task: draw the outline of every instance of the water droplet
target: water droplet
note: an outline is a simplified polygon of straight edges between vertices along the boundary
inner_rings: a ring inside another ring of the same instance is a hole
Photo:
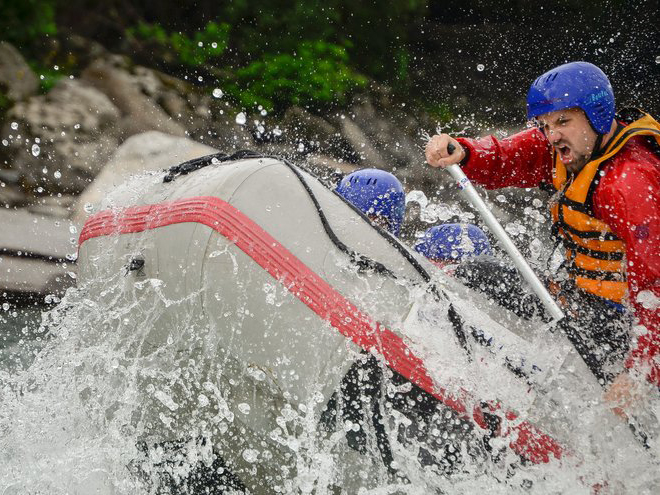
[[[212,93],[213,97],[217,98],[221,98],[223,95],[223,91],[219,88],[215,88]]]
[[[40,148],[37,144],[33,144],[31,150],[32,155],[36,157],[37,156],[40,154]]]
[[[237,124],[241,125],[245,125],[247,118],[244,112],[239,112],[241,113],[238,113],[235,120]]]
[[[79,124],[75,124],[74,127],[75,130],[80,129],[81,125]]]
[[[278,137],[282,135],[282,130],[277,127],[274,128],[272,132],[274,136]]]
[[[660,64],[660,56],[656,56],[655,62],[659,64]]]
[[[48,172],[47,166],[46,168],[45,166],[42,170],[43,175],[44,174],[47,174]]]
[[[246,415],[250,413],[250,405],[246,403],[240,403],[238,406],[239,411],[244,414]]]
[[[73,234],[77,233],[77,229],[76,226],[72,225],[70,225],[69,230],[71,234]]]
[[[218,47],[216,46],[218,46],[216,42],[212,42],[211,45],[213,49],[214,47],[214,49]]]
[[[16,122],[12,122],[11,125],[11,129],[16,130],[18,129],[18,123]]]
[[[8,311],[10,307],[10,306],[7,302],[3,303],[2,307],[4,311]]]
[[[484,71],[485,67],[483,64],[478,64],[477,67],[477,71],[481,72]]]
[[[60,171],[58,170],[53,173],[55,174],[53,174],[56,179],[60,179],[62,175]]]
[[[86,213],[92,213],[94,209],[94,208],[93,204],[89,203],[85,203],[83,208]]]
[[[242,454],[243,459],[249,463],[253,463],[257,461],[258,459],[259,451],[254,449],[245,449]]]
[[[304,144],[302,142],[298,144],[298,149],[297,147],[298,152],[304,152],[305,148]]]

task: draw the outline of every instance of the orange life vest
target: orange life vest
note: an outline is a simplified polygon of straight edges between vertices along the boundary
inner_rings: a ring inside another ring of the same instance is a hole
[[[550,207],[553,219],[553,232],[560,235],[566,249],[566,258],[568,262],[568,271],[578,287],[588,292],[617,303],[622,303],[626,298],[627,292],[625,250],[625,243],[614,234],[607,224],[595,218],[593,212],[592,198],[600,177],[598,173],[603,167],[606,161],[620,151],[628,140],[634,136],[642,135],[653,136],[660,145],[660,124],[647,114],[626,126],[621,126],[600,156],[586,164],[573,180],[569,178],[565,167],[556,153],[554,158],[553,185],[558,192]]]

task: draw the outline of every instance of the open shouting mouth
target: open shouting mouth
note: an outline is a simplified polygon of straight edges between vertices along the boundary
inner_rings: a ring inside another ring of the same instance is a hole
[[[570,163],[573,157],[572,152],[570,147],[566,145],[561,145],[563,146],[557,146],[556,148],[559,154],[561,161],[565,164]]]

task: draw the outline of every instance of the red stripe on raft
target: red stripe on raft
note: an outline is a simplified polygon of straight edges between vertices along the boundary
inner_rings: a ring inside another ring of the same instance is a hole
[[[90,217],[83,228],[79,240],[79,246],[92,237],[135,233],[179,223],[200,223],[213,229],[231,241],[319,316],[342,334],[367,351],[375,349],[382,355],[390,367],[413,383],[465,417],[471,417],[465,403],[480,403],[471,399],[466,391],[462,397],[455,397],[435,385],[424,366],[422,360],[413,354],[401,337],[368,317],[258,225],[240,211],[219,198],[202,196],[164,203],[102,211]],[[552,457],[559,459],[562,454],[562,448],[553,438],[541,432],[528,422],[523,422],[501,433],[514,436],[510,446],[514,451],[535,463],[548,463]],[[483,419],[478,412],[472,412],[472,419],[484,428]],[[509,410],[504,417],[509,420],[515,419],[517,415]]]

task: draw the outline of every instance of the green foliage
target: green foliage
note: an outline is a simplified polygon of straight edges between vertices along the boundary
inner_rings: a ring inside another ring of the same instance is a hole
[[[42,67],[31,65],[36,74],[38,75],[40,83],[40,88],[42,93],[47,93],[64,75],[61,71],[48,67]]]
[[[441,102],[427,101],[425,105],[425,109],[431,118],[441,124],[451,122],[455,116],[450,105],[445,102]]]
[[[139,23],[137,27],[127,29],[128,37],[138,38],[155,43],[165,48],[173,51],[176,55],[179,63],[192,67],[203,66],[213,59],[221,56],[227,48],[230,29],[230,25],[226,23],[217,23],[212,21],[207,23],[204,29],[195,33],[192,38],[180,32],[168,33],[161,25],[153,24]]]
[[[306,41],[301,43],[293,53],[275,54],[264,54],[262,58],[236,71],[236,83],[229,91],[246,107],[251,107],[256,103],[270,110],[281,110],[291,105],[299,105],[317,107],[332,104],[342,104],[353,91],[366,85],[368,80],[349,66],[349,58],[345,48],[336,44],[320,41]]]
[[[55,11],[57,0],[16,0],[12,1],[2,2],[0,25],[2,29],[2,39],[10,42],[20,49],[44,35],[54,35],[57,31],[55,20]]]
[[[248,53],[255,58],[270,52],[284,53],[294,51],[302,40],[321,40],[347,47],[352,67],[358,67],[362,73],[388,83],[398,79],[403,72],[408,78],[408,66],[402,72],[400,64],[408,61],[399,56],[418,35],[420,27],[428,10],[428,0],[371,0],[367,2],[340,0],[327,0],[320,3],[316,0],[299,0],[293,3],[280,0],[262,0],[258,2],[242,0],[223,3],[216,15],[231,23],[234,29],[232,43],[240,55]]]

